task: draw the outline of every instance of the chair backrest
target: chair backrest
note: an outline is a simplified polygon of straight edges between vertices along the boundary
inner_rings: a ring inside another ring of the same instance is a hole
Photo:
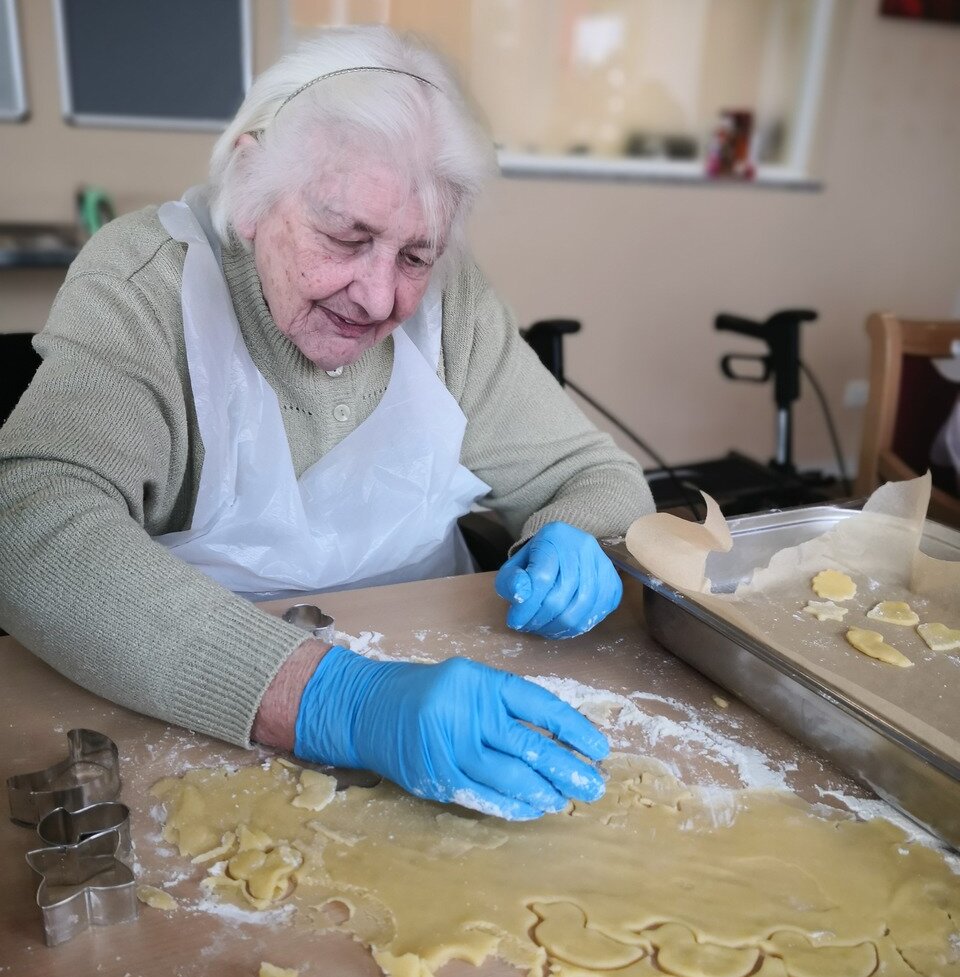
[[[959,387],[939,374],[931,360],[951,356],[952,343],[960,341],[960,320],[907,320],[888,313],[874,313],[867,318],[866,327],[871,343],[870,391],[865,421],[856,489],[857,495],[867,495],[884,481],[914,477],[931,467],[935,483],[929,508],[932,518],[960,527],[960,501],[955,494],[955,473],[930,466],[930,451],[934,438],[955,404]]]
[[[29,385],[42,360],[31,345],[34,336],[32,333],[0,333],[0,426],[4,423]]]

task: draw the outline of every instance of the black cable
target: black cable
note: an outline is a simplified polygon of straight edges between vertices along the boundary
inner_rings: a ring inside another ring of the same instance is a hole
[[[661,468],[665,471],[668,477],[678,489],[686,506],[691,512],[696,521],[700,522],[700,515],[696,505],[701,501],[693,496],[693,501],[686,484],[679,477],[674,470],[664,459],[636,434],[628,428],[617,418],[568,378],[564,377],[563,383],[575,392],[592,407],[632,440]]]
[[[801,359],[800,367],[810,382],[819,400],[822,410],[837,462],[838,469],[845,494],[849,497],[852,491],[850,480],[848,476],[839,439],[827,401],[821,386],[810,368]]]

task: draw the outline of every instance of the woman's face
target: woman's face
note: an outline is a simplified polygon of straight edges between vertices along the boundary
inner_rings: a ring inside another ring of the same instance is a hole
[[[278,329],[294,343],[308,359],[327,371],[352,363],[414,313],[427,287],[440,250],[428,243],[428,229],[419,199],[390,166],[361,156],[328,171],[302,191],[285,196],[254,227],[237,229],[253,242],[256,265],[266,302]]]

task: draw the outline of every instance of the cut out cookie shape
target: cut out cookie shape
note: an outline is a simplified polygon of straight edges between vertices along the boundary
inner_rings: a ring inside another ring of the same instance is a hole
[[[286,896],[293,881],[292,875],[303,863],[303,854],[287,845],[281,844],[266,851],[255,848],[240,851],[229,860],[225,875],[208,875],[200,884],[205,888],[227,888],[239,891],[247,901],[257,909],[265,909]]]
[[[882,601],[866,613],[866,617],[875,620],[891,624],[912,627],[919,623],[919,616],[906,602],[898,601]]]
[[[846,633],[845,637],[850,645],[863,654],[882,662],[901,667],[912,667],[913,663],[893,646],[886,644],[883,635],[875,631],[858,628],[850,628]]]
[[[532,930],[536,941],[545,951],[553,963],[557,961],[594,970],[618,970],[638,961],[648,954],[644,946],[624,943],[588,926],[586,914],[578,905],[568,902],[547,903],[534,903],[529,907],[541,919]]]
[[[868,977],[876,972],[878,957],[876,946],[869,942],[847,946],[814,946],[804,935],[783,930],[772,935],[764,948],[782,958],[790,977]]]
[[[699,942],[687,927],[674,923],[667,923],[646,933],[657,948],[657,962],[660,970],[678,977],[701,977],[706,974],[715,977],[746,977],[754,972],[761,953],[757,947],[729,947],[707,942]]]
[[[812,578],[811,585],[815,593],[820,597],[830,601],[845,601],[853,597],[857,592],[857,587],[854,581],[846,574],[840,571],[832,569],[821,571]]]
[[[960,648],[960,629],[952,629],[941,623],[927,623],[919,625],[916,629],[918,633],[932,651],[945,652]]]
[[[807,605],[803,608],[803,611],[816,617],[818,621],[831,620],[842,621],[844,617],[848,612],[848,609],[839,606],[831,600],[821,602],[817,601],[808,601]]]

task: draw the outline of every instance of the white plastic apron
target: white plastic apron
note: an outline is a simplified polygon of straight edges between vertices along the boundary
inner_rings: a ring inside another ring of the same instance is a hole
[[[183,201],[165,203],[158,218],[173,238],[188,245],[183,271],[182,302],[186,352],[204,458],[191,529],[154,537],[176,555],[235,592],[265,593],[289,590],[318,591],[391,583],[472,572],[474,567],[456,522],[490,487],[458,463],[467,419],[436,373],[440,352],[441,307],[439,294],[429,290],[414,316],[393,333],[394,364],[387,390],[372,414],[297,480],[276,394],[255,366],[243,340],[219,259],[219,249],[199,193],[190,190]]]

